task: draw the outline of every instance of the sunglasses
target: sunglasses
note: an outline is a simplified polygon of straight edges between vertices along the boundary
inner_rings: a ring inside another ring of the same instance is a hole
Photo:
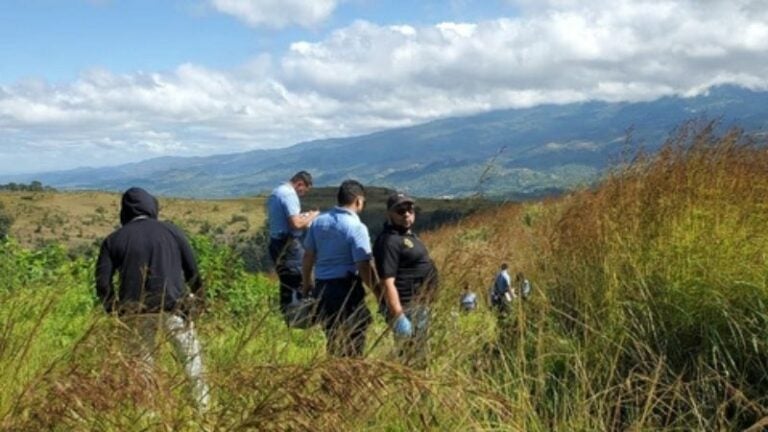
[[[415,213],[415,208],[412,206],[405,206],[401,207],[398,207],[394,210],[397,214],[402,216],[407,214],[408,213]]]

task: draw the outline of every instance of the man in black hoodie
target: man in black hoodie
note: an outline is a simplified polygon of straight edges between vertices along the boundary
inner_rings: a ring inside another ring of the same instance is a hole
[[[201,409],[206,409],[209,402],[208,388],[203,378],[203,367],[200,347],[189,312],[189,306],[195,303],[195,297],[202,298],[202,285],[193,252],[184,234],[171,223],[158,221],[158,204],[157,199],[141,188],[134,187],[127,190],[122,196],[120,218],[122,227],[110,234],[102,243],[96,267],[96,292],[107,313],[114,313],[139,335],[140,342],[136,344],[136,349],[148,365],[153,365],[153,353],[155,349],[155,336],[159,330],[170,339],[178,357],[184,366],[193,388],[193,396]],[[119,289],[115,290],[112,279],[116,271],[119,275]],[[191,291],[186,288],[185,282],[190,285]]]

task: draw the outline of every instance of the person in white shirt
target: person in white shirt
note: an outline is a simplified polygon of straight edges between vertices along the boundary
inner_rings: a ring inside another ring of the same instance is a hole
[[[463,312],[467,312],[474,311],[477,307],[477,297],[475,293],[470,290],[469,284],[465,284],[464,290],[460,299],[460,307]]]

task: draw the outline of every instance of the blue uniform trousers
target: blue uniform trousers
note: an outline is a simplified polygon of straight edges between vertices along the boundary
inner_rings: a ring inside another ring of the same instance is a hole
[[[350,276],[344,278],[321,280],[316,280],[314,295],[318,300],[318,318],[323,325],[327,340],[327,350],[330,355],[347,357],[354,356],[362,356],[365,346],[367,329],[373,320],[364,300],[365,294],[361,279],[357,276]]]
[[[270,256],[275,266],[280,283],[279,296],[279,301],[281,312],[285,313],[287,306],[293,299],[293,290],[300,291],[302,284],[302,277],[301,270],[304,251],[303,247],[298,239],[290,235],[286,235],[281,238],[270,238],[269,249]]]

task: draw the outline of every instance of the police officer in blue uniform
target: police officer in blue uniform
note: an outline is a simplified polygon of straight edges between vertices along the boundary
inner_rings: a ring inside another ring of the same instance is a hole
[[[491,304],[498,314],[503,315],[509,313],[510,309],[510,305],[515,295],[513,288],[512,290],[511,279],[508,270],[508,263],[503,263],[494,280],[494,283],[491,289]]]
[[[427,345],[427,336],[429,324],[430,305],[437,289],[437,271],[425,245],[412,230],[415,220],[415,200],[404,193],[395,193],[387,199],[387,221],[373,248],[376,266],[380,279],[381,289],[388,321],[391,325],[400,357],[407,364],[419,367],[426,367]]]
[[[301,276],[301,268],[304,252],[301,240],[304,231],[308,228],[319,213],[318,211],[301,212],[299,197],[304,196],[312,186],[313,182],[311,174],[305,171],[299,171],[290,180],[274,189],[267,200],[267,209],[270,239],[269,246],[269,254],[275,266],[280,283],[279,298],[281,312],[285,315],[288,306],[293,300],[295,291],[300,291],[302,283]]]
[[[371,322],[371,315],[364,301],[365,293],[363,285],[373,288],[375,281],[375,270],[373,266],[369,231],[358,217],[365,205],[365,191],[363,185],[353,179],[342,182],[337,195],[337,206],[317,217],[309,228],[304,243],[303,276],[304,294],[312,293],[318,300],[317,318],[323,324],[327,340],[327,353],[336,356],[362,356],[365,346],[365,334]]]

